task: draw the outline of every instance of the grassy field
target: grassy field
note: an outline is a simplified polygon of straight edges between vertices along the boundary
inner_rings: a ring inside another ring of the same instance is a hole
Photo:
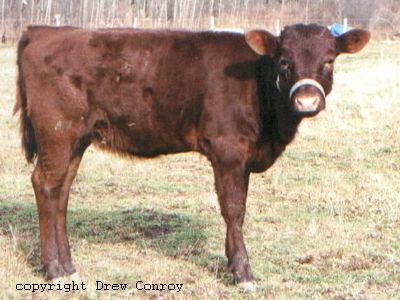
[[[0,299],[107,299],[114,298],[163,299],[263,299],[400,299],[400,62],[400,43],[381,42],[370,44],[362,54],[338,59],[334,91],[328,98],[327,109],[317,117],[304,122],[295,141],[276,164],[264,174],[252,175],[245,226],[245,234],[250,258],[259,289],[254,294],[242,294],[231,282],[232,278],[225,266],[224,247],[225,225],[219,211],[214,191],[212,170],[207,160],[196,154],[167,156],[151,160],[123,160],[90,148],[87,152],[72,190],[69,208],[69,233],[75,265],[87,287],[86,291],[70,293],[58,292],[35,293],[16,291],[16,283],[44,283],[40,260],[36,206],[30,182],[31,166],[26,163],[21,150],[16,118],[11,116],[15,95],[15,49],[0,47]],[[136,291],[134,284],[140,280],[146,283],[182,283],[181,292]],[[111,283],[128,283],[126,291],[95,291],[96,280]]]

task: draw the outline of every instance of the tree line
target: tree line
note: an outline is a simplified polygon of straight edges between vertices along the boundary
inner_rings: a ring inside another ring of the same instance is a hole
[[[400,0],[394,0],[68,0],[0,0],[1,10],[1,32],[3,38],[16,39],[27,24],[66,25],[80,26],[89,28],[125,26],[123,27],[166,28],[206,29],[211,26],[224,27],[240,27],[245,29],[253,27],[261,27],[272,30],[290,23],[313,23],[328,24],[341,22],[344,18],[348,18],[350,25],[364,26],[394,34],[399,33],[400,19]]]

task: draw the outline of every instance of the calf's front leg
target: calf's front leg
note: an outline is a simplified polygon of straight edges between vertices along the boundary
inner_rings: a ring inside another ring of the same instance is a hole
[[[250,291],[255,289],[254,285],[252,282],[253,278],[244,241],[242,229],[246,207],[246,201],[249,179],[249,172],[246,170],[244,157],[239,150],[236,155],[230,147],[229,155],[225,155],[214,157],[212,161],[215,179],[215,185],[218,198],[221,209],[221,213],[227,225],[225,249],[226,255],[228,259],[228,265],[233,274],[235,283],[239,284],[243,288]]]

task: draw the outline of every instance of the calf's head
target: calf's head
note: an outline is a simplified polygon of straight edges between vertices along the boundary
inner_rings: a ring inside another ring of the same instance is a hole
[[[266,31],[262,30],[255,30],[251,31],[246,34],[246,41],[254,51],[260,55],[267,55],[271,57],[275,64],[277,75],[276,86],[289,102],[293,110],[297,113],[303,116],[313,116],[325,108],[325,97],[332,90],[334,62],[337,56],[342,53],[355,53],[359,51],[366,45],[370,38],[369,31],[358,29],[353,29],[338,37],[334,37],[327,28],[316,25],[299,25],[287,26],[282,32],[279,38]]]

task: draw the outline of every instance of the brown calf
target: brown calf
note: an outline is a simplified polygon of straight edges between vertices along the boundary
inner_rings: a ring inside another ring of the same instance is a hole
[[[294,25],[284,29],[278,38],[263,30],[251,31],[245,35],[230,33],[158,31],[148,31],[124,29],[88,30],[72,28],[30,27],[20,39],[18,51],[18,96],[14,112],[20,111],[22,140],[27,160],[35,165],[32,177],[39,215],[41,248],[41,259],[49,279],[72,274],[76,271],[72,263],[66,229],[66,216],[69,191],[84,153],[90,144],[121,154],[143,157],[153,157],[163,154],[193,151],[200,152],[210,160],[215,174],[215,185],[223,217],[227,225],[226,242],[226,254],[236,282],[252,287],[252,275],[242,234],[250,172],[262,172],[270,167],[293,139],[302,118],[315,115],[325,107],[325,95],[331,91],[334,60],[341,53],[356,53],[369,41],[369,32],[362,30],[353,30],[337,38],[333,37],[326,28],[315,25]]]

